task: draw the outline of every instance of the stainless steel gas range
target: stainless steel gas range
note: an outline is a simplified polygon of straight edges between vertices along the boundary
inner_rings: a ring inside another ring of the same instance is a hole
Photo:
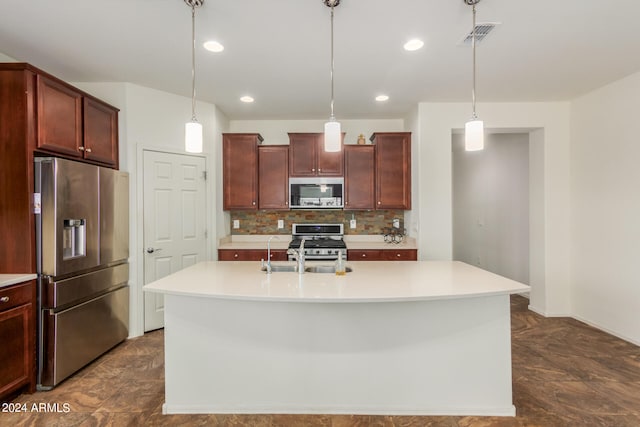
[[[292,240],[289,245],[289,249],[299,249],[302,241],[304,238],[304,257],[308,260],[336,260],[341,252],[343,258],[346,259],[346,245],[343,239],[344,231],[344,224],[293,224],[292,229]],[[288,260],[296,260],[296,255],[293,251],[289,251]]]

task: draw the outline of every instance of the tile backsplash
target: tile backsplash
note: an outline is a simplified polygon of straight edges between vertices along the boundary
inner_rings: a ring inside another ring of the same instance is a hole
[[[404,210],[347,211],[339,210],[301,210],[279,211],[260,210],[258,211],[230,211],[231,235],[274,234],[291,234],[292,223],[343,223],[345,235],[363,235],[382,234],[384,228],[392,226],[394,219],[399,219],[402,225],[404,221]],[[350,229],[350,219],[356,219],[356,229]],[[278,220],[283,220],[284,228],[278,230]],[[234,220],[239,221],[239,228],[233,229]]]

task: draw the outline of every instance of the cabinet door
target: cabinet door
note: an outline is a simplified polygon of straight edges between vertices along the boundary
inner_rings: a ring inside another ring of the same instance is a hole
[[[258,142],[262,138],[257,134],[223,134],[223,210],[257,210],[257,189],[258,175],[257,152]]]
[[[117,110],[102,102],[89,98],[85,97],[83,104],[84,130],[84,158],[105,164],[117,168],[118,162],[118,135]]]
[[[63,84],[38,74],[37,79],[37,148],[46,150],[74,157],[82,158],[82,95]]]
[[[374,133],[373,140],[376,146],[376,209],[411,209],[411,156],[410,151],[411,147],[410,132],[398,132],[396,133]]]
[[[258,147],[258,178],[259,188],[258,203],[260,209],[272,209],[276,210],[289,209],[289,184],[288,180],[289,174],[288,163],[289,147],[285,145],[267,145]]]
[[[342,149],[338,152],[328,152],[324,151],[324,135],[320,133],[317,137],[316,151],[317,149],[317,176],[343,176],[344,172],[344,154]],[[343,144],[341,148],[345,148]]]
[[[32,391],[34,385],[35,365],[35,327],[32,322],[33,314],[33,305],[35,301],[35,280],[0,289],[0,344],[0,393],[0,398],[26,385],[30,383]]]
[[[0,349],[0,396],[15,390],[28,382],[31,366],[31,353],[29,349],[30,320],[31,304],[25,304],[12,309],[0,312],[0,342],[2,342]]]
[[[290,143],[289,148],[289,173],[291,177],[317,176],[316,166],[317,144],[317,134],[298,134],[290,133],[289,136]]]
[[[361,209],[374,209],[375,204],[374,199],[375,195],[374,191],[375,171],[375,146],[371,145],[344,145],[345,201],[344,210]]]

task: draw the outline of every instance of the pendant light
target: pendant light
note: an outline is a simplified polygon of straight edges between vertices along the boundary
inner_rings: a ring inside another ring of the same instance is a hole
[[[482,120],[479,120],[476,114],[476,6],[481,0],[462,0],[468,5],[472,5],[472,35],[473,75],[472,98],[472,117],[465,125],[465,151],[473,151],[482,150],[484,147],[484,125]]]
[[[203,5],[204,0],[184,0],[187,5],[191,7],[192,13],[192,116],[191,121],[187,122],[185,126],[185,151],[192,153],[201,153],[203,150],[203,132],[202,125],[196,120],[195,105],[196,102],[195,97],[195,24],[195,8]]]
[[[331,8],[331,102],[330,106],[331,110],[329,121],[324,124],[324,150],[328,152],[339,152],[341,149],[341,126],[334,116],[334,30],[334,7],[338,6],[341,0],[324,0],[325,5]]]

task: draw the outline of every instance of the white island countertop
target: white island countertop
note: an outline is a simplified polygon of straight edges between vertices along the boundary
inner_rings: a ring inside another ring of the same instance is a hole
[[[269,275],[260,270],[260,263],[255,261],[208,261],[194,265],[144,286],[145,291],[173,295],[193,296],[223,299],[292,302],[342,302],[347,303],[434,300],[496,295],[529,292],[529,286],[464,263],[455,261],[419,261],[415,262],[359,261],[345,263],[354,270],[342,277],[331,273],[317,273],[275,272]],[[305,265],[328,265],[327,261],[309,262]],[[274,262],[273,265],[293,265],[293,262]]]

